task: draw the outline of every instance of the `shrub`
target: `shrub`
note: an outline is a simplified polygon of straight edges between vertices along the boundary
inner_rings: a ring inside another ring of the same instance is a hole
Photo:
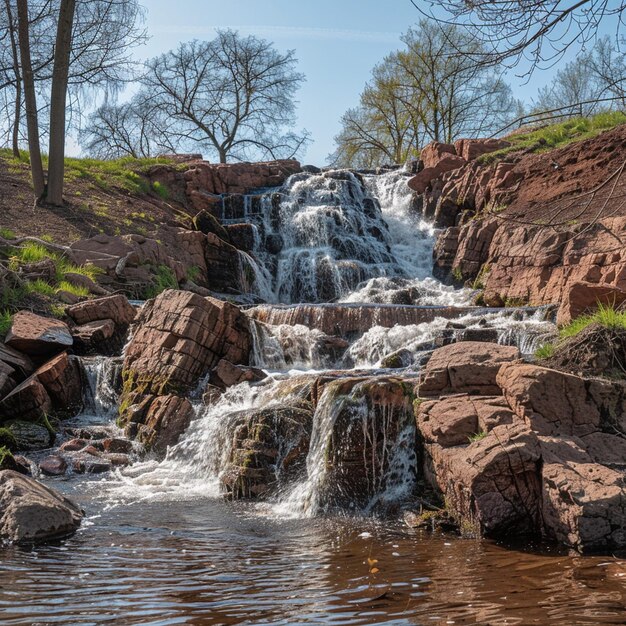
[[[157,268],[157,272],[152,285],[146,289],[145,296],[147,299],[154,298],[167,289],[178,289],[179,286],[176,277],[169,266],[161,265]]]

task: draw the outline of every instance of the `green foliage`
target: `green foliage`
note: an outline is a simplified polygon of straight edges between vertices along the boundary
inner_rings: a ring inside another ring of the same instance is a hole
[[[603,132],[626,122],[626,113],[618,111],[600,113],[588,118],[575,118],[567,121],[522,132],[506,137],[512,146],[481,156],[476,161],[485,164],[501,160],[511,152],[523,150],[539,153],[566,146],[571,143],[591,138]]]
[[[599,304],[596,312],[592,314],[584,315],[577,318],[567,325],[560,329],[559,334],[561,339],[566,339],[576,335],[585,329],[590,325],[595,323],[609,329],[626,330],[626,311],[622,310],[618,310],[613,306],[609,305]]]
[[[463,280],[463,275],[461,270],[459,267],[455,267],[452,271],[452,275],[454,279],[458,282],[462,282]]]
[[[152,184],[153,191],[160,197],[165,200],[169,199],[169,192],[168,187],[163,184],[157,181]]]
[[[552,343],[547,343],[542,345],[536,350],[535,354],[535,358],[539,360],[549,359],[554,355],[555,349],[555,345]]]
[[[26,242],[16,250],[16,253],[11,258],[11,269],[16,269],[20,265],[30,263],[36,263],[42,261],[47,258],[51,258],[51,254],[43,245],[32,242]]]
[[[12,316],[11,312],[7,310],[2,310],[4,311],[0,311],[0,338],[4,338],[7,334],[11,326],[12,322]]]
[[[482,440],[483,439],[488,435],[485,431],[481,431],[479,432],[474,434],[469,437],[468,438],[469,442],[471,443]]]
[[[53,286],[41,279],[38,279],[34,281],[29,281],[25,283],[25,289],[28,294],[37,294],[50,297],[54,296],[56,292],[55,288]]]
[[[0,236],[4,238],[9,240],[14,239],[16,238],[16,234],[10,229],[2,227],[1,229],[0,227]]]
[[[63,291],[68,292],[78,297],[88,297],[90,292],[86,288],[81,286],[77,286],[67,281],[60,281],[55,291],[56,292]]]
[[[192,266],[188,268],[187,273],[187,279],[192,282],[196,282],[199,277],[200,277],[201,273],[201,271],[199,267],[195,266]]]
[[[157,273],[152,285],[146,290],[145,296],[147,299],[154,298],[167,289],[178,289],[179,285],[173,271],[168,266],[160,265],[157,270]]]
[[[6,428],[0,428],[0,449],[7,449],[11,451],[16,451],[18,446],[15,437],[10,429]]]
[[[0,449],[0,470],[9,469],[13,469],[15,466],[15,461],[12,453],[7,447],[3,446]]]

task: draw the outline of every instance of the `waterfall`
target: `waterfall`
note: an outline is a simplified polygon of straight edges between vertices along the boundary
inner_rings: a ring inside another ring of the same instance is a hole
[[[84,376],[83,395],[84,412],[95,417],[110,419],[117,412],[118,391],[121,378],[121,359],[113,357],[83,357],[81,361]]]

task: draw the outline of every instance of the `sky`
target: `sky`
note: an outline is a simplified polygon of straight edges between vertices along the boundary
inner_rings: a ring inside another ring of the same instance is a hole
[[[333,149],[333,137],[339,132],[341,114],[358,103],[359,95],[370,76],[372,68],[387,54],[401,47],[400,35],[421,18],[410,0],[176,0],[141,0],[147,11],[147,30],[150,38],[147,44],[136,50],[136,55],[143,59],[168,51],[183,41],[212,38],[217,28],[232,28],[244,34],[252,34],[272,41],[280,52],[295,49],[299,71],[305,74],[307,80],[298,95],[298,128],[310,131],[313,141],[302,160],[307,163],[324,164]],[[534,95],[538,87],[549,79],[549,72],[533,78],[532,85],[521,85],[521,80],[511,80],[516,96],[528,100],[530,91]]]

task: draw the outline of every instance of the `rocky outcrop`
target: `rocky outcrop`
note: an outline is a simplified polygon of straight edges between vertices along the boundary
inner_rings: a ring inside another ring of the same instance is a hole
[[[34,480],[13,471],[1,471],[0,476],[0,539],[21,544],[35,544],[59,539],[74,533],[80,525],[83,514],[78,506],[52,489],[48,488]]]
[[[145,305],[136,322],[136,331],[126,351],[122,375],[124,383],[120,404],[120,421],[131,437],[137,437],[150,447],[161,450],[176,441],[191,419],[190,406],[185,398],[191,389],[197,386],[200,379],[223,360],[233,365],[247,365],[252,347],[252,337],[249,320],[235,305],[209,297],[205,298],[190,292],[167,290]]]
[[[584,378],[515,360],[514,355],[493,355],[493,360],[486,359],[486,352],[466,355],[461,371],[476,377],[464,390],[463,378],[454,381],[448,369],[457,363],[450,351],[461,343],[436,350],[425,370],[418,390],[432,396],[418,403],[417,424],[423,442],[424,474],[430,484],[439,492],[464,532],[497,536],[520,532],[537,535],[569,545],[581,550],[611,549],[626,545],[624,529],[625,496],[623,470],[626,465],[626,441],[618,434],[624,432],[626,416],[626,382]]]

